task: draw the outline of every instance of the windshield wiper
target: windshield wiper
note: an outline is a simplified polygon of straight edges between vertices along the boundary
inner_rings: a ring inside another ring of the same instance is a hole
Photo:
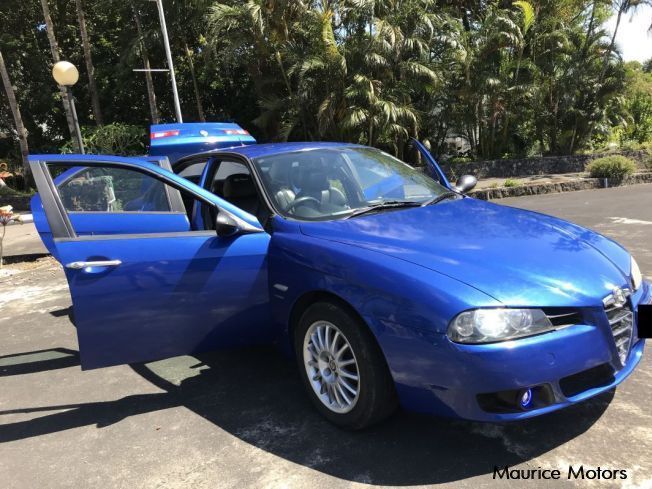
[[[456,192],[452,191],[448,191],[444,193],[427,200],[419,205],[423,207],[436,204],[442,201],[450,198],[459,196],[460,194]]]
[[[366,207],[360,208],[355,210],[344,219],[346,219],[381,210],[405,207],[417,207],[421,206],[421,202],[409,201],[391,200],[393,201],[386,201],[377,203]]]

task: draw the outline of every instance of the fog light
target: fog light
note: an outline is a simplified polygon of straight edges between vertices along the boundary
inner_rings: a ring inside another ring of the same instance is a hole
[[[524,390],[519,393],[518,398],[519,406],[523,409],[527,409],[532,405],[533,395],[532,390],[533,389],[529,388]]]

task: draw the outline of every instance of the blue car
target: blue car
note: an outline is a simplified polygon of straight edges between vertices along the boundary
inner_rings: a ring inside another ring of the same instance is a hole
[[[638,307],[652,302],[652,286],[644,281],[633,257],[618,244],[594,232],[556,218],[470,198],[464,195],[476,182],[468,175],[452,185],[426,150],[418,144],[427,172],[422,172],[375,148],[341,143],[282,143],[239,146],[183,157],[170,166],[165,159],[77,155],[34,155],[29,159],[39,192],[32,202],[35,224],[45,243],[65,269],[73,303],[82,369],[145,361],[215,349],[274,343],[295,358],[308,396],[327,419],[340,426],[358,430],[384,419],[400,405],[409,410],[482,421],[510,421],[541,415],[589,398],[620,384],[634,369],[643,355],[644,340],[639,338]]]

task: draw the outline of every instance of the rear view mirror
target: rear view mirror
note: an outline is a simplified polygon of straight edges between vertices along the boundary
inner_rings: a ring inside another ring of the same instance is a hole
[[[240,228],[234,219],[228,214],[222,211],[219,211],[216,218],[215,222],[215,226],[216,234],[220,237],[231,237],[236,235],[240,232]]]
[[[471,175],[462,175],[457,181],[456,185],[454,189],[455,190],[463,194],[468,192],[474,188],[477,184],[477,178]]]

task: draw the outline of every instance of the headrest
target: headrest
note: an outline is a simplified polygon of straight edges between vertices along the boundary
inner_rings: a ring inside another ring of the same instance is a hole
[[[211,192],[214,194],[219,195],[223,195],[224,181],[222,180],[214,180],[211,188]]]
[[[285,162],[277,162],[270,166],[268,174],[270,179],[273,183],[286,183],[287,179],[288,171],[288,165],[285,164]]]
[[[229,176],[225,180],[223,190],[223,196],[227,199],[233,198],[250,197],[256,195],[256,187],[250,175],[242,174],[234,174]]]
[[[304,169],[301,174],[301,180],[300,185],[302,193],[309,192],[319,192],[323,190],[328,190],[330,186],[326,173],[320,170],[310,169]]]

